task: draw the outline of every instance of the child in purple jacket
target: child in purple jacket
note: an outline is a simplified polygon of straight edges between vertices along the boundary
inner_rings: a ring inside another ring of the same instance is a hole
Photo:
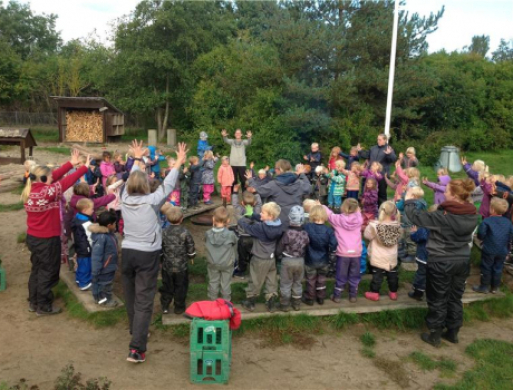
[[[438,183],[428,181],[427,177],[423,178],[422,183],[426,186],[430,188],[434,191],[434,204],[442,204],[445,200],[445,194],[446,186],[450,183],[451,179],[446,168],[439,168],[437,171]]]

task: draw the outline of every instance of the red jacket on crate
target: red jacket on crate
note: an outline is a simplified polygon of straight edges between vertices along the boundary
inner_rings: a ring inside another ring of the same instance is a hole
[[[239,328],[241,324],[241,314],[239,310],[233,306],[234,305],[230,302],[220,298],[214,301],[201,301],[191,304],[185,313],[185,316],[192,318],[202,318],[206,320],[230,320],[230,329],[235,330]]]

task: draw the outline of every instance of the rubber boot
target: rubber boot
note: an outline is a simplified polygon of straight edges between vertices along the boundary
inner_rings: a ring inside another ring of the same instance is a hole
[[[270,297],[270,298],[266,303],[267,308],[270,313],[274,313],[276,310],[276,301],[275,303],[276,298],[273,296]]]
[[[408,292],[408,295],[409,297],[418,301],[422,301],[423,299],[423,291],[418,290],[414,289],[413,291]]]
[[[313,306],[314,304],[314,303],[313,299],[306,298],[303,294],[303,297],[301,299],[302,302],[309,306]]]
[[[379,293],[370,292],[366,292],[364,295],[366,299],[373,301],[379,301]]]
[[[248,298],[244,301],[242,302],[242,306],[247,310],[251,312],[253,312],[255,309],[255,299],[253,296],[252,298]]]
[[[458,337],[459,329],[461,328],[455,328],[451,329],[447,329],[446,331],[442,333],[441,337],[446,340],[454,344],[460,343],[459,342]]]
[[[396,301],[398,297],[397,292],[389,292],[389,294],[388,294],[390,299],[394,301]]]
[[[286,300],[288,301],[284,301],[280,302],[280,310],[284,312],[289,312],[291,307],[291,305],[290,300]]]
[[[292,298],[292,307],[294,311],[299,311],[300,309],[301,299]]]
[[[422,333],[421,335],[421,339],[425,342],[433,346],[438,348],[441,344],[441,337],[442,331],[441,329],[437,329],[435,330],[430,330],[429,333]]]

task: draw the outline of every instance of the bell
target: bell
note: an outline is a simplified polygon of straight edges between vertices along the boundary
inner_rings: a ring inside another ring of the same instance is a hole
[[[437,169],[442,167],[446,169],[451,172],[458,172],[462,170],[462,165],[460,161],[459,150],[456,146],[444,146],[441,150],[441,154],[438,162],[436,165]]]

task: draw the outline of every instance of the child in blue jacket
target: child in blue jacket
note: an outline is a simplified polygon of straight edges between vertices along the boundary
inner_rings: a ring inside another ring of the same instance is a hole
[[[165,161],[166,157],[161,154],[160,153],[155,146],[149,146],[148,149],[150,152],[150,156],[149,156],[152,163],[151,168],[151,172],[154,173],[154,179],[161,181],[162,180],[161,175],[160,161]]]
[[[92,281],[93,285],[92,289],[93,297],[98,304],[113,307],[117,306],[118,302],[112,299],[112,288],[113,282],[117,268],[118,252],[118,242],[114,233],[116,228],[116,216],[115,212],[105,211],[98,218],[98,224],[94,224],[88,227],[91,233],[92,245]]]

